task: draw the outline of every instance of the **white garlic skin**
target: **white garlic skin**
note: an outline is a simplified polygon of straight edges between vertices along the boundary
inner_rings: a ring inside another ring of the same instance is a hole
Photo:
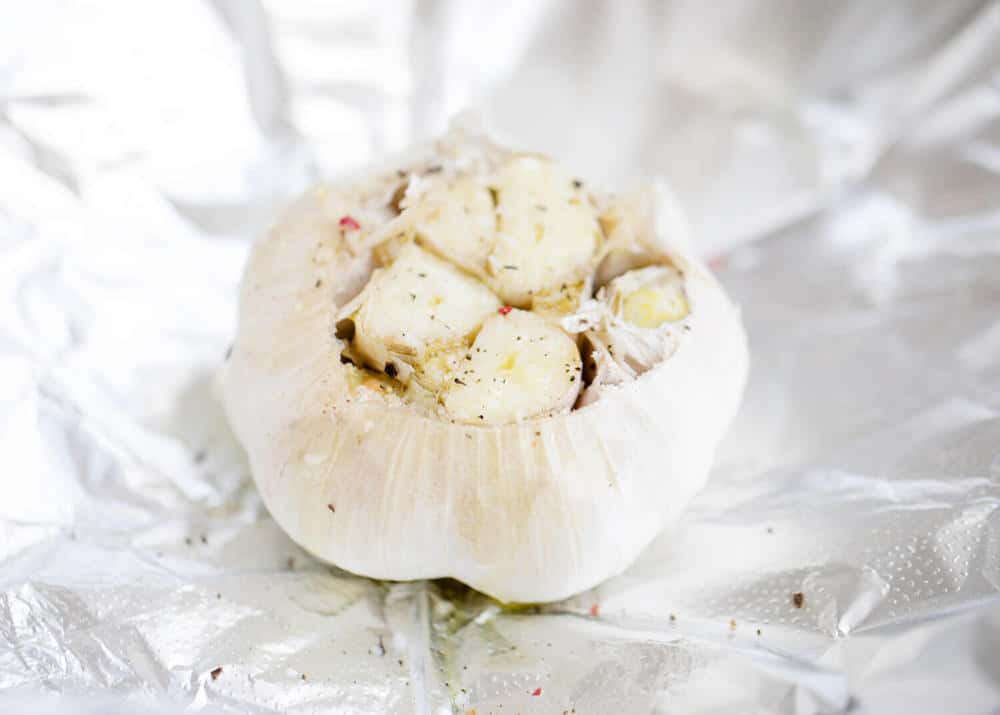
[[[393,172],[335,190],[312,191],[290,207],[276,227],[255,245],[243,279],[237,337],[223,377],[224,403],[235,433],[246,449],[261,496],[279,524],[299,544],[323,560],[364,576],[396,580],[453,577],[505,602],[549,602],[581,592],[624,570],[656,534],[686,506],[707,478],[714,450],[738,406],[749,362],[740,316],[705,266],[659,226],[650,240],[683,271],[691,313],[685,320],[689,327],[671,357],[631,381],[608,387],[594,403],[567,413],[499,426],[455,424],[426,416],[376,384],[356,388],[357,377],[339,360],[344,344],[334,337],[333,316],[358,290],[357,275],[369,255],[350,253],[364,237],[346,237],[338,219],[349,214],[362,224],[362,235],[378,217],[369,197],[392,191]]]

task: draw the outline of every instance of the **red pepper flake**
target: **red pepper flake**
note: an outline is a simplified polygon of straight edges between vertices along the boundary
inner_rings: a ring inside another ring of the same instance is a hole
[[[595,603],[590,608],[590,615],[594,617],[599,616],[600,608],[599,604]]]
[[[361,226],[354,218],[348,215],[342,216],[339,221],[339,226],[348,228],[352,230],[360,230]]]
[[[222,666],[217,667],[210,672],[211,677],[213,681],[218,679],[222,672]]]
[[[506,305],[498,309],[498,314],[505,316],[510,313],[513,309],[513,307],[509,305]]]
[[[543,690],[539,687],[534,690],[531,694],[533,696],[540,696]]]

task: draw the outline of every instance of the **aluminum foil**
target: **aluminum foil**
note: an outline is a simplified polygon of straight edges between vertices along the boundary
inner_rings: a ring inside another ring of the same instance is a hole
[[[1000,707],[1000,8],[990,2],[910,0],[805,4],[791,0],[637,3],[316,2],[288,0],[147,3],[43,0],[4,4],[0,13],[0,633],[0,711],[13,713],[320,712],[357,713],[991,713]],[[340,175],[443,129],[450,115],[472,106],[502,139],[555,154],[586,176],[611,185],[633,175],[663,175],[672,183],[747,322],[754,366],[744,407],[696,504],[623,575],[566,603],[507,609],[451,582],[381,584],[324,567],[292,544],[267,516],[221,413],[212,382],[233,330],[236,290],[247,247],[285,201],[320,176]]]

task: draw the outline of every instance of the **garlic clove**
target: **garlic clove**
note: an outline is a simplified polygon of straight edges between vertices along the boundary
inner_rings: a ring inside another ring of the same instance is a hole
[[[490,191],[478,180],[468,177],[463,177],[449,181],[439,180],[416,202],[404,211],[401,218],[408,231],[423,247],[471,274],[482,277],[486,272],[487,258],[494,244],[496,219]]]
[[[531,307],[534,295],[557,289],[563,284],[576,284],[588,277],[602,240],[602,236],[595,212],[585,193],[575,185],[572,178],[552,162],[540,158],[523,156],[515,158],[504,164],[497,174],[494,189],[496,199],[496,243],[487,260],[491,286],[506,303],[523,308]]]
[[[405,367],[416,368],[431,354],[462,347],[489,314],[494,313],[501,304],[495,295],[480,283],[465,275],[447,263],[411,243],[403,247],[391,265],[375,271],[361,294],[340,313],[338,324],[349,319],[354,325],[351,346],[369,366],[405,380],[411,372]]]
[[[671,266],[659,265],[630,271],[611,281],[606,288],[607,302],[612,312],[630,325],[643,329],[656,329],[668,322],[676,322],[686,317],[690,311],[685,292],[683,277],[680,272]]]
[[[580,356],[575,342],[557,327],[535,314],[519,310],[489,317],[469,349],[465,363],[456,373],[443,401],[445,413],[456,421],[474,424],[503,424],[569,409],[574,402],[582,384]]]

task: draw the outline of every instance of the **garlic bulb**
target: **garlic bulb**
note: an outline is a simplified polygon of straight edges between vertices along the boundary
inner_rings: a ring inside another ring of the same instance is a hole
[[[506,152],[478,137],[455,131],[434,146],[409,157],[398,170],[375,173],[352,183],[315,189],[300,199],[253,249],[242,284],[237,338],[223,377],[224,403],[268,509],[294,540],[322,559],[359,574],[392,580],[451,576],[504,601],[537,602],[570,596],[622,571],[704,484],[715,447],[738,405],[747,369],[746,342],[737,312],[713,277],[678,238],[682,230],[654,188],[615,197],[593,195],[550,159]]]

